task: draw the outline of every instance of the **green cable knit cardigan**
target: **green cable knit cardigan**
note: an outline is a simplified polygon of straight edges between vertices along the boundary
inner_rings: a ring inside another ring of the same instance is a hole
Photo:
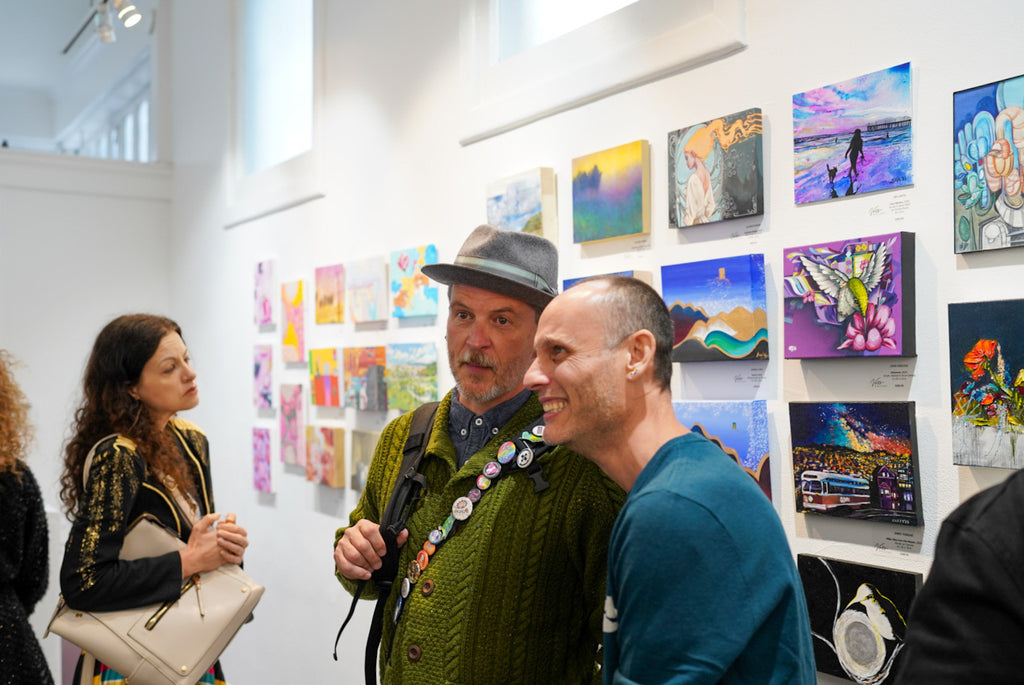
[[[530,425],[542,412],[534,395],[498,434],[459,470],[447,428],[452,393],[441,402],[432,433],[419,471],[428,479],[427,492],[407,521],[410,537],[402,549],[398,576],[385,609],[380,657],[381,681],[386,685],[496,684],[549,685],[598,682],[608,538],[625,494],[589,461],[561,447],[539,457],[550,488],[537,494],[525,472],[514,472],[497,480],[476,505],[472,514],[436,551],[405,604],[397,628],[392,619],[402,576],[430,532],[448,516],[453,501],[468,492],[485,463],[494,459],[498,447]],[[350,517],[350,525],[363,518],[379,521],[395,482],[412,417],[408,413],[388,424],[378,443],[362,497]],[[376,597],[372,583],[368,583],[362,597]],[[337,574],[350,593],[357,585]],[[335,541],[343,535],[345,528],[337,530]]]

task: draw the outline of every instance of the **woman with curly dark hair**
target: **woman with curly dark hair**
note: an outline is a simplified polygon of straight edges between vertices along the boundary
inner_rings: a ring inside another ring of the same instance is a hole
[[[173,600],[178,597],[184,578],[231,563],[241,563],[247,543],[247,532],[236,524],[233,513],[222,518],[214,509],[207,438],[198,427],[176,416],[199,402],[195,373],[178,324],[167,318],[145,314],[124,315],[107,324],[97,337],[84,374],[82,401],[74,416],[72,435],[66,446],[60,494],[72,526],[61,570],[61,588],[65,602],[74,609],[111,611]],[[118,557],[127,530],[142,517],[158,521],[188,544],[179,552],[127,561]],[[106,683],[122,682],[118,673],[84,653],[74,675],[78,683],[83,670]],[[219,661],[199,683],[223,683]],[[90,454],[87,478],[82,480]]]
[[[48,537],[42,497],[36,480],[24,462],[32,435],[28,417],[28,403],[12,373],[13,360],[7,351],[0,349],[0,656],[0,682],[4,685],[53,685],[52,677],[38,642],[28,621],[28,617],[45,592],[48,580]]]

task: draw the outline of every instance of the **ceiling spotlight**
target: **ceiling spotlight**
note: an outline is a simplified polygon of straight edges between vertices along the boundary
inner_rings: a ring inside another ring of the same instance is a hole
[[[141,22],[142,16],[134,4],[130,4],[130,0],[114,0],[114,4],[118,11],[118,19],[121,20],[125,28],[130,28]]]
[[[97,20],[96,31],[99,40],[104,43],[111,43],[116,41],[109,4],[105,1],[99,4],[96,9],[96,16]]]

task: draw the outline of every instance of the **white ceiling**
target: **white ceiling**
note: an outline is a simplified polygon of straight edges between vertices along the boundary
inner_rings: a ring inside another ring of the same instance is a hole
[[[61,75],[69,69],[76,50],[72,50],[65,56],[62,51],[93,11],[94,0],[0,0],[0,91],[10,89],[31,89],[49,92],[59,83]],[[134,3],[144,10],[144,20],[131,31],[149,31],[153,20],[152,10],[156,0],[141,0]],[[94,28],[90,25],[78,40],[75,47],[79,49]]]

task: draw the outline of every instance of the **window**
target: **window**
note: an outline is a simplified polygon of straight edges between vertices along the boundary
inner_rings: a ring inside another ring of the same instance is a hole
[[[285,3],[274,0],[239,0],[236,19],[237,43],[237,88],[235,106],[232,165],[226,202],[227,228],[232,226],[321,197],[320,160],[316,143],[321,99],[323,0],[295,0]]]
[[[498,49],[497,60],[502,61],[559,37],[638,1],[636,0],[561,0],[555,3],[538,0],[496,0],[497,10],[496,22]]]
[[[661,0],[638,0],[559,36],[544,40],[545,31],[556,33],[566,27],[531,30],[520,26],[533,14],[540,18],[540,8],[557,4],[540,0],[517,0],[525,7],[517,13],[503,7],[507,0],[463,0],[464,27],[462,46],[466,85],[463,96],[464,126],[459,142],[466,145],[646,82],[673,74],[693,65],[733,53],[746,45],[744,36],[745,0],[689,0],[680,3]],[[611,0],[591,0],[603,13],[618,4]],[[527,4],[536,6],[535,10],[526,9]]]

